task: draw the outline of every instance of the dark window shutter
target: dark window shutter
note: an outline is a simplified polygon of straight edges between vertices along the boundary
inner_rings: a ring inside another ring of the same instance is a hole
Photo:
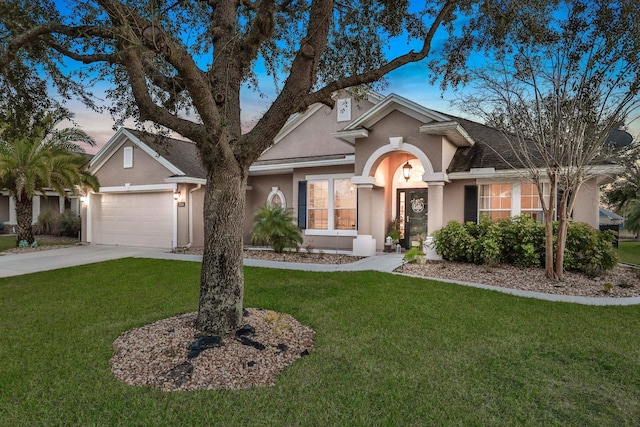
[[[306,229],[307,219],[307,181],[298,181],[298,225],[301,229]]]
[[[477,223],[478,219],[478,187],[474,185],[475,186],[464,186],[464,222],[472,222]]]

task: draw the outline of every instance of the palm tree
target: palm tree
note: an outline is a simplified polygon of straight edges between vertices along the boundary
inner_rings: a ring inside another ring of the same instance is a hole
[[[17,236],[16,245],[23,240],[31,244],[34,240],[32,229],[32,216],[33,196],[44,193],[46,189],[51,189],[66,197],[68,192],[77,194],[76,185],[87,185],[97,190],[99,186],[97,179],[88,173],[83,168],[87,160],[84,150],[78,143],[84,143],[94,147],[95,142],[88,134],[76,127],[56,129],[56,126],[65,120],[71,120],[74,115],[65,109],[56,109],[34,119],[21,135],[10,127],[10,118],[1,125],[4,132],[0,131],[0,188],[6,189],[15,202],[17,218]]]
[[[285,209],[279,205],[267,203],[258,209],[254,217],[253,236],[254,242],[270,244],[276,253],[281,253],[288,248],[292,248],[297,250],[299,246],[303,241],[300,228],[293,223],[294,219],[290,210]]]

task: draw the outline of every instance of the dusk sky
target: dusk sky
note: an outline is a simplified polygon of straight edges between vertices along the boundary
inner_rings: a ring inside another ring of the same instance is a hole
[[[427,66],[426,62],[408,64],[393,72],[387,76],[388,87],[379,91],[382,95],[397,94],[426,107],[439,111],[472,119],[468,115],[452,106],[451,102],[468,88],[460,87],[455,90],[448,90],[443,93],[437,83],[433,86],[429,82],[431,73]],[[260,90],[266,96],[262,97],[257,93],[245,86],[241,94],[242,120],[244,126],[249,128],[267,109],[276,96],[272,77],[266,75],[258,60],[256,71],[260,82]],[[101,114],[89,110],[77,101],[72,101],[66,105],[75,115],[76,122],[96,140],[98,146],[87,151],[93,154],[112,137],[115,131],[113,129],[114,122],[108,112]],[[407,45],[405,39],[400,37],[390,41],[390,47],[387,53],[389,59],[407,52],[412,49],[419,50],[422,42],[417,42]],[[438,48],[446,36],[446,32],[441,28],[436,35],[432,48],[432,55],[437,55]],[[488,60],[484,55],[477,54],[469,61],[473,66],[480,67]],[[636,120],[631,123],[629,131],[635,137],[640,135],[640,120]],[[107,86],[91,88],[99,98]],[[126,126],[134,126],[133,122],[128,122]]]
[[[385,90],[379,91],[383,95],[394,93],[407,98],[428,108],[456,115],[465,115],[450,106],[450,102],[456,96],[455,92],[450,90],[443,94],[439,88],[429,84],[429,74],[425,64],[409,64],[391,74],[388,78],[389,85]],[[67,104],[68,108],[75,113],[75,119],[81,128],[93,136],[99,146],[86,151],[92,153],[97,152],[97,149],[109,140],[114,133],[113,126],[114,122],[108,112],[101,114],[91,111],[78,102],[74,101]],[[242,122],[248,124],[257,120],[273,100],[275,95],[273,91],[267,92],[269,98],[262,98],[255,92],[249,89],[245,89],[242,94]],[[129,126],[133,126],[132,122]]]

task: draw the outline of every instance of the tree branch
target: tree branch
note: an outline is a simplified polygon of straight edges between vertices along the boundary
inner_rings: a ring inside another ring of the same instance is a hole
[[[343,89],[373,82],[378,80],[390,72],[406,64],[419,61],[427,57],[431,48],[431,44],[436,32],[444,20],[452,11],[456,5],[454,0],[447,0],[438,13],[425,37],[422,49],[418,52],[411,51],[403,55],[397,57],[377,69],[356,75],[343,78],[330,83],[317,91],[308,95],[305,100],[304,107],[307,107],[317,102],[321,102],[329,105],[330,99],[332,94],[337,91]]]

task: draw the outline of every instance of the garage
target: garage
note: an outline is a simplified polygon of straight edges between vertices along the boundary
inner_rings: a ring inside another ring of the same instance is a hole
[[[172,248],[174,237],[174,207],[172,192],[163,192],[109,193],[93,194],[91,200],[90,214],[92,227],[92,243],[100,244],[165,248]]]

